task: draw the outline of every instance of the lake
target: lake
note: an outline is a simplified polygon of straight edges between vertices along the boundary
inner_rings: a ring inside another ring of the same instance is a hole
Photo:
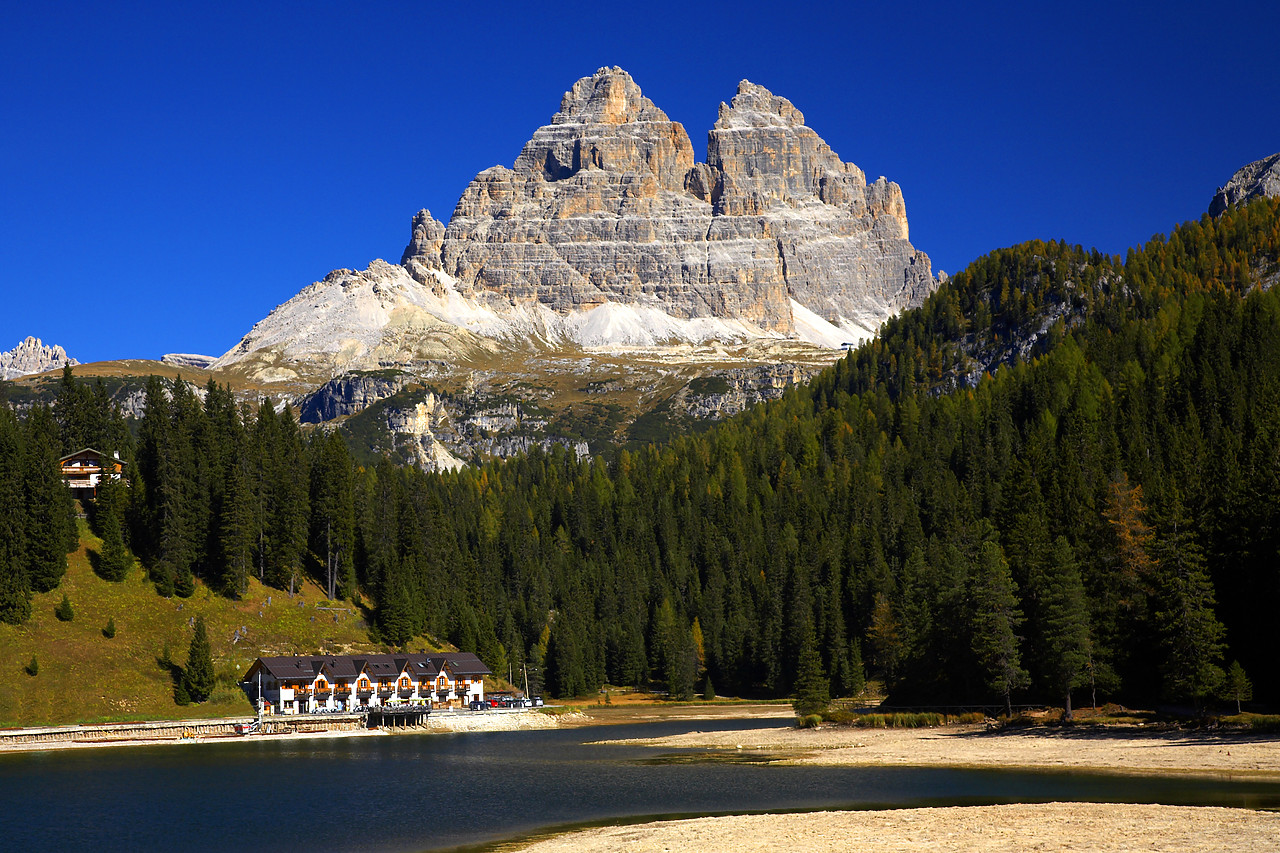
[[[778,721],[703,720],[539,731],[292,740],[253,739],[165,746],[68,750],[0,755],[0,801],[4,807],[3,848],[18,850],[228,850],[232,849],[425,851],[498,841],[568,825],[722,813],[1062,801],[1124,802],[1280,808],[1280,781],[1134,777],[1085,773],[889,767],[880,768],[792,767],[702,759],[702,750],[590,745],[593,740],[660,736],[689,731],[778,726]]]

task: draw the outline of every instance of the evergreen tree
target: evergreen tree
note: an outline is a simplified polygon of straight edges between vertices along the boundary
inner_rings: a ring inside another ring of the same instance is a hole
[[[104,628],[102,633],[105,638],[110,639],[114,638],[116,634],[116,626],[113,617],[110,617],[108,623]]]
[[[180,684],[189,701],[198,703],[207,700],[212,694],[215,684],[215,680],[211,647],[208,637],[203,616],[197,616],[186,667],[183,672]]]
[[[312,445],[317,448],[315,461],[311,467],[311,552],[322,560],[322,574],[329,599],[335,600],[353,595],[355,585],[354,559],[355,541],[355,519],[353,465],[346,444],[337,433],[331,433]]]
[[[219,534],[218,550],[221,558],[220,587],[227,594],[238,599],[247,592],[250,578],[254,568],[253,552],[255,536],[253,497],[253,481],[245,470],[247,463],[243,458],[243,448],[237,448],[237,458],[232,458],[227,465],[218,530]]]
[[[26,551],[26,507],[22,487],[22,440],[19,425],[12,411],[6,405],[0,405],[0,621],[19,625],[31,616],[31,590]]]
[[[38,405],[32,409],[24,423],[24,498],[27,508],[26,552],[31,586],[37,592],[47,592],[57,587],[67,570],[67,553],[76,546],[73,500],[61,478],[57,440],[57,424],[48,406]]]
[[[1222,657],[1224,629],[1214,613],[1215,599],[1213,585],[1206,571],[1203,553],[1195,538],[1193,528],[1177,490],[1173,488],[1170,500],[1158,525],[1152,549],[1157,577],[1157,610],[1155,614],[1165,654],[1162,670],[1165,691],[1172,698],[1192,699],[1199,708],[1223,679],[1223,673],[1218,663]]]
[[[980,547],[972,582],[973,622],[971,640],[972,648],[990,688],[1003,696],[1008,716],[1012,717],[1011,693],[1029,684],[1029,675],[1021,666],[1018,636],[1015,632],[1022,622],[1022,615],[1017,603],[1015,586],[1008,566],[998,544],[987,540]]]
[[[1055,542],[1048,562],[1035,580],[1038,590],[1043,635],[1042,642],[1045,656],[1044,667],[1050,687],[1063,697],[1066,722],[1072,719],[1071,690],[1083,683],[1092,650],[1084,588],[1073,552],[1065,537],[1059,536]]]
[[[99,485],[93,505],[92,521],[96,532],[102,540],[97,569],[100,576],[109,581],[122,581],[132,563],[124,538],[124,508],[126,497],[125,487],[120,481],[105,475]]]
[[[173,593],[181,598],[189,598],[195,593],[195,580],[192,572],[189,567],[185,567],[174,575]]]
[[[302,558],[306,550],[307,538],[309,472],[302,437],[290,407],[286,405],[282,413],[276,418],[273,453],[263,461],[269,476],[266,482],[267,524],[267,545],[265,582],[278,588],[294,590],[301,576]]]
[[[797,663],[795,697],[792,704],[797,716],[802,717],[821,713],[826,710],[830,702],[829,682],[824,671],[812,632],[804,636]]]
[[[55,615],[60,621],[67,622],[73,621],[74,617],[74,611],[68,596],[64,594],[60,603],[55,609]]]
[[[115,582],[123,581],[133,561],[124,542],[122,526],[118,516],[111,516],[104,522],[105,526],[102,535],[102,545],[99,556],[98,572],[103,579]]]

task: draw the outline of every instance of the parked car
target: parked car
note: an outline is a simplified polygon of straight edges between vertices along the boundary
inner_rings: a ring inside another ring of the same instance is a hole
[[[472,700],[469,705],[470,710],[475,711],[481,711],[486,710],[490,707],[487,701],[481,700]]]
[[[538,696],[533,698],[532,703],[532,707],[540,707],[544,706],[544,702],[542,697]]]

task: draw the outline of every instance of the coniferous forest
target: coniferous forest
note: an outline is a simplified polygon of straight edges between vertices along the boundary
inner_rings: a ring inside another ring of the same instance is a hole
[[[726,694],[788,696],[816,659],[835,696],[857,693],[868,675],[884,679],[896,704],[1170,702],[1200,706],[1219,695],[1225,669],[1238,661],[1261,701],[1280,702],[1280,669],[1271,648],[1280,597],[1280,292],[1280,200],[1263,200],[1176,229],[1119,259],[1059,242],[1032,242],[986,255],[806,386],[696,435],[584,461],[558,450],[433,476],[385,462],[360,468],[337,433],[301,430],[288,407],[237,406],[229,390],[210,383],[201,397],[181,382],[149,381],[144,416],[130,429],[96,388],[65,374],[56,405],[0,416],[0,619],[21,622],[31,591],[55,588],[74,534],[66,492],[57,487],[57,456],[85,446],[123,453],[131,484],[103,489],[90,518],[103,543],[103,577],[132,550],[163,595],[190,595],[197,578],[228,597],[241,595],[250,576],[284,590],[310,575],[336,597],[367,600],[378,638],[397,647],[423,635],[478,652],[496,673],[525,662],[554,695],[581,695],[603,684],[656,683],[683,697],[709,687]]]

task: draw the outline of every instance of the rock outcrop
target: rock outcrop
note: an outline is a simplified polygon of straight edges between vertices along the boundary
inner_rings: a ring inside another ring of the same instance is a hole
[[[859,167],[842,162],[787,100],[744,80],[710,132],[707,163],[696,163],[689,135],[646,97],[625,70],[606,67],[574,84],[549,124],[536,130],[510,168],[497,165],[480,173],[464,191],[446,228],[425,209],[413,217],[411,238],[398,265],[375,260],[365,271],[336,270],[273,311],[213,365],[279,384],[319,384],[342,374],[397,368],[419,373],[429,361],[471,365],[568,344],[580,348],[668,348],[673,345],[800,341],[829,352],[871,336],[885,319],[921,301],[936,285],[928,257],[911,247],[901,189],[883,178],[869,184]]]
[[[412,239],[401,262],[421,282],[435,287],[439,271],[456,280],[459,293],[493,307],[537,303],[562,314],[612,303],[659,309],[678,319],[722,318],[746,321],[770,333],[797,334],[792,299],[855,339],[870,335],[884,319],[922,300],[935,286],[927,256],[910,246],[901,188],[882,178],[868,185],[860,168],[842,162],[787,100],[744,80],[731,104],[723,104],[708,142],[708,163],[696,164],[686,131],[651,102],[624,70],[607,67],[573,85],[550,124],[536,131],[510,169],[498,165],[479,174],[465,190],[446,229],[424,210],[414,218]]]
[[[302,424],[319,423],[354,414],[381,400],[393,395],[404,387],[410,378],[401,372],[386,375],[364,374],[348,374],[331,380],[301,400],[298,406],[298,420]]]
[[[1244,203],[1258,197],[1280,197],[1280,152],[1244,166],[1235,173],[1225,186],[1219,189],[1210,203],[1209,210],[1210,215],[1216,217],[1220,215],[1230,206]]]
[[[67,364],[74,366],[80,363],[74,359],[70,358],[62,346],[56,345],[45,346],[39,338],[29,336],[11,350],[0,354],[0,379],[8,379],[60,369]]]
[[[207,369],[217,360],[217,356],[185,353],[170,353],[162,355],[161,363],[179,367],[187,367],[201,369]]]

